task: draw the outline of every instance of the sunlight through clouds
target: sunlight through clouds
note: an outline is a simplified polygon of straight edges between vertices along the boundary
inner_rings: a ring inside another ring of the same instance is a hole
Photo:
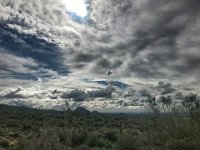
[[[63,4],[64,3],[67,10],[68,11],[74,13],[79,16],[81,17],[85,17],[87,14],[87,8],[86,8],[87,6],[85,2],[85,0],[62,0]]]

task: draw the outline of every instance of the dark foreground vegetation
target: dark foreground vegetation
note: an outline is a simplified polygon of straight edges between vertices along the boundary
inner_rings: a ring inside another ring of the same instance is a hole
[[[0,105],[0,150],[10,149],[11,150],[110,150],[108,149],[115,150],[200,150],[200,121],[193,117],[170,113],[167,115],[159,115],[159,113],[155,113],[155,115],[122,115],[124,114],[113,115],[93,113],[84,113],[68,111],[67,112],[63,112],[48,110],[39,110],[22,107],[15,107]]]

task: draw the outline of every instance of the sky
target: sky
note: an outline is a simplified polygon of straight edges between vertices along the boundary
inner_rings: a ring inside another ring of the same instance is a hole
[[[65,101],[69,101],[71,107],[83,106],[91,110],[108,111],[140,111],[144,106],[148,94],[156,96],[167,95],[171,95],[175,97],[183,95],[191,92],[199,94],[200,74],[200,2],[196,0],[110,0],[108,1],[98,0],[0,0],[0,103],[12,105],[49,109],[64,109],[65,105]],[[107,74],[110,69],[112,73],[109,77]]]

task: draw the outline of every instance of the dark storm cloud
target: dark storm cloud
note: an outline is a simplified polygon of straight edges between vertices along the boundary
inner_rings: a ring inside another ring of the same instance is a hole
[[[112,97],[112,94],[114,90],[115,89],[109,86],[104,89],[100,89],[91,91],[87,91],[87,92],[83,90],[78,89],[74,89],[74,90],[62,93],[61,96],[62,99],[72,99],[77,102],[81,102],[91,98],[108,98]]]
[[[83,90],[76,89],[69,92],[66,92],[61,95],[61,98],[68,99],[73,99],[75,101],[80,102],[86,100],[87,96],[87,93]]]
[[[96,90],[88,92],[89,97],[92,98],[111,98],[112,96],[112,94],[114,90],[114,88],[106,87],[108,88]]]
[[[3,95],[0,95],[1,98],[11,99],[18,98],[25,98],[23,95],[18,93],[19,92],[22,90],[19,88],[13,91],[11,91]]]
[[[150,91],[149,91],[146,89],[141,89],[139,92],[140,95],[146,97],[147,97],[151,95]]]
[[[95,59],[93,55],[81,53],[79,55],[78,53],[75,57],[75,60],[73,61],[82,62],[90,62],[94,60]]]
[[[171,83],[165,83],[160,81],[158,84],[158,86],[156,87],[158,91],[159,91],[161,95],[169,94],[175,92],[176,90],[172,85]]]
[[[129,72],[128,75],[134,74],[139,77],[162,78],[177,76],[181,75],[181,73],[190,72],[195,75],[199,68],[199,44],[198,40],[200,36],[199,31],[199,27],[200,17],[199,12],[200,6],[198,1],[194,0],[188,1],[189,0],[178,1],[180,0],[152,1],[147,0],[139,1],[140,0],[132,1],[128,0],[122,1],[113,1],[105,2],[103,6],[99,6],[100,2],[97,0],[91,4],[95,7],[94,8],[98,7],[98,11],[94,10],[91,14],[91,16],[96,22],[97,28],[103,28],[108,30],[112,37],[105,41],[100,41],[103,43],[109,42],[112,46],[107,46],[103,52],[103,54],[108,54],[108,49],[111,54],[109,57],[109,61],[102,59],[103,65],[98,60],[96,68],[92,71],[96,71],[99,73],[100,68],[103,68],[111,66],[110,62],[114,59],[119,56],[123,63],[117,67],[120,71],[118,72]],[[124,55],[126,55],[126,59],[123,59]],[[96,53],[98,54],[98,48]]]

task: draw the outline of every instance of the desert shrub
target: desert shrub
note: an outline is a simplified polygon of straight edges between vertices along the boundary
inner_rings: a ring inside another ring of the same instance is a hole
[[[0,136],[3,136],[3,129],[0,128]]]
[[[22,139],[20,139],[16,145],[14,149],[15,150],[25,150],[26,148],[26,143],[28,142]]]
[[[171,142],[168,147],[169,150],[200,150],[200,144],[199,140],[193,141],[178,140],[174,140],[176,141]]]
[[[0,148],[3,147],[1,148],[5,148],[9,147],[9,143],[6,139],[0,138]]]
[[[9,136],[13,138],[17,138],[21,136],[17,133],[11,133]]]
[[[85,144],[90,147],[104,147],[106,144],[104,140],[100,137],[99,137],[97,133],[90,133],[85,141]]]
[[[191,108],[189,115],[191,118],[192,119],[198,121],[200,121],[200,108],[193,108],[192,110]]]
[[[68,143],[67,142],[68,137],[67,139],[68,135],[64,132],[58,132],[57,134],[58,138],[58,142],[64,144]]]
[[[118,137],[117,132],[116,130],[110,130],[112,131],[108,131],[104,133],[104,138],[105,138],[113,142],[116,142]]]
[[[7,125],[6,126],[10,128],[15,128],[19,127],[18,121],[14,119],[9,120],[7,121]]]
[[[25,111],[11,111],[7,114],[0,108],[0,121],[2,117],[4,121],[0,123],[0,148],[6,149],[21,150],[96,150],[110,149],[123,150],[135,150],[139,149],[144,150],[200,150],[200,130],[199,113],[197,108],[197,104],[195,108],[189,110],[192,112],[186,114],[172,113],[168,115],[162,115],[148,114],[144,116],[128,116],[124,115],[124,119],[122,119],[122,115],[106,115],[92,116],[88,115],[86,116],[79,114],[70,114],[66,113],[66,118],[62,117],[64,113],[47,111],[41,110],[28,110],[31,111],[24,115]],[[119,134],[119,120],[123,120],[122,124],[123,134]],[[9,140],[2,138],[1,137],[9,137]],[[42,117],[41,121],[37,120]],[[5,115],[12,116],[10,118]],[[17,142],[11,146],[12,143]]]
[[[82,145],[86,139],[88,135],[88,133],[84,130],[77,130],[72,133],[71,142],[73,146]]]
[[[115,149],[118,150],[137,150],[138,148],[138,146],[136,144],[136,139],[133,137],[129,135],[123,135],[119,137],[117,142],[116,147]]]
[[[59,143],[58,136],[56,130],[48,130],[44,129],[40,131],[40,133],[33,135],[27,139],[28,138],[22,138],[18,143],[15,150],[65,150],[67,147],[67,145],[64,146],[63,144]]]

